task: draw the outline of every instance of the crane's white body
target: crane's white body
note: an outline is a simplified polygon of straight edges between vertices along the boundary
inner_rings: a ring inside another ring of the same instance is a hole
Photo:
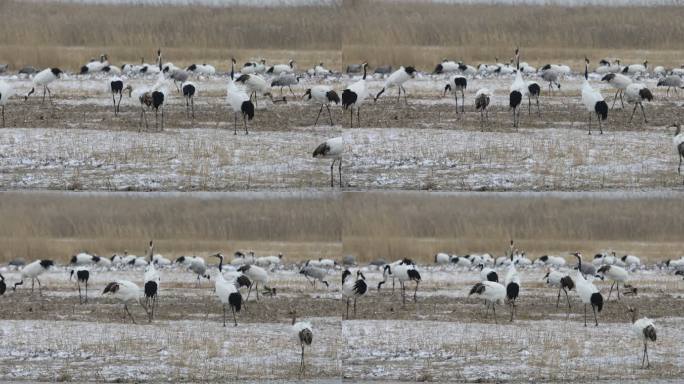
[[[242,113],[242,103],[250,100],[248,93],[245,90],[245,89],[236,85],[232,79],[229,79],[227,86],[227,101],[233,112],[238,113]]]
[[[8,83],[0,79],[0,106],[4,106],[12,96],[14,96],[15,92],[13,87]]]
[[[344,146],[343,139],[341,136],[326,140],[323,144],[326,144],[329,149],[323,153],[316,156],[317,158],[334,159],[341,159],[342,155],[344,151]]]
[[[137,301],[143,296],[143,292],[138,285],[128,280],[115,280],[119,287],[115,292],[108,294],[124,303],[133,301]]]
[[[28,264],[21,270],[20,274],[22,278],[29,278],[33,279],[41,275],[46,272],[49,268],[44,268],[41,264],[41,260],[37,260]]]
[[[153,263],[159,266],[165,267],[170,265],[173,263],[169,259],[160,254],[155,254],[153,257]]]

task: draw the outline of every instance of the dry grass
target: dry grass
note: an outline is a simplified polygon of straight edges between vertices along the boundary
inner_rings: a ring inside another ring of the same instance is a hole
[[[679,66],[681,43],[678,38],[684,31],[681,21],[684,11],[681,7],[584,7],[570,8],[554,6],[456,5],[434,4],[419,2],[398,4],[381,1],[350,0],[343,3],[347,15],[346,32],[343,38],[343,62],[357,62],[365,59],[377,63],[412,63],[420,66],[433,65],[444,57],[475,63],[484,61],[492,62],[496,56],[501,60],[507,60],[512,56],[515,45],[523,48],[523,59],[537,64],[549,61],[579,62],[586,54],[595,58],[619,56],[626,62],[648,58],[652,62]],[[654,24],[647,20],[658,20]]]
[[[228,58],[233,55],[243,60],[265,56],[273,63],[295,57],[303,69],[322,60],[330,67],[340,69],[343,64],[367,60],[372,64],[413,64],[427,70],[444,57],[458,58],[470,63],[491,62],[497,57],[507,61],[516,45],[523,47],[523,59],[534,64],[559,61],[575,64],[586,55],[593,57],[621,57],[624,62],[637,62],[646,58],[654,63],[679,66],[684,10],[680,7],[586,7],[568,8],[556,6],[455,5],[431,4],[426,2],[344,1],[342,6],[264,8],[237,7],[223,8],[177,6],[169,7],[92,5],[6,1],[0,2],[0,35],[5,37],[0,47],[0,57],[14,68],[29,64],[37,66],[59,65],[75,70],[87,60],[106,50],[115,63],[136,62],[143,56],[150,62],[157,48],[162,47],[168,60],[184,65],[200,60],[226,68]]]
[[[37,66],[61,65],[74,70],[89,59],[106,51],[115,63],[136,62],[143,56],[151,63],[158,47],[164,48],[165,58],[178,64],[188,64],[199,59],[225,68],[230,57],[234,56],[242,61],[269,53],[268,60],[285,60],[290,57],[296,58],[302,66],[327,60],[334,61],[328,64],[339,66],[340,39],[336,7],[232,8],[128,6],[66,4],[62,3],[29,3],[3,0],[0,4],[0,35],[4,36],[0,56],[13,67],[31,64]]]
[[[489,252],[493,254],[503,254],[510,239],[515,239],[518,246],[532,256],[553,252],[564,253],[580,249],[587,254],[610,247],[619,253],[628,252],[637,254],[652,262],[680,255],[683,243],[681,237],[683,201],[676,196],[652,198],[643,197],[615,198],[588,197],[584,195],[560,195],[529,196],[498,194],[421,194],[412,192],[394,193],[345,193],[342,205],[354,208],[344,210],[343,246],[345,254],[355,254],[361,261],[382,258],[390,260],[408,257],[430,263],[433,253],[444,251],[460,254],[475,252]]]
[[[169,255],[218,250],[229,252],[239,249],[252,248],[260,254],[283,252],[290,261],[314,256],[333,257],[340,253],[341,224],[339,200],[336,195],[293,194],[271,195],[213,195],[200,198],[187,195],[131,194],[97,194],[23,193],[5,192],[0,200],[0,249],[0,262],[19,257],[29,260],[39,258],[52,258],[64,261],[75,251],[84,249],[104,255],[127,248],[132,253],[142,254],[146,241],[155,238],[159,252]]]

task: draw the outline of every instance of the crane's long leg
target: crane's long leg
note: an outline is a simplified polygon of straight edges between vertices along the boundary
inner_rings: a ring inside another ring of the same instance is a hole
[[[196,118],[195,117],[194,110],[194,97],[191,97],[191,111],[192,119]]]
[[[595,319],[595,326],[598,326],[598,322],[597,317],[596,308],[593,304],[592,307]]]
[[[540,111],[539,96],[537,96],[536,98],[536,102],[538,114],[539,117],[541,115]]]
[[[493,313],[494,318],[495,322],[495,324],[499,324],[498,323],[495,310],[495,303],[492,303]]]
[[[401,103],[400,102],[401,94],[401,90],[402,90],[401,86],[398,86],[398,93],[397,104]]]
[[[288,85],[288,87],[290,91],[293,96],[293,97],[297,97],[296,96],[293,91],[290,85]]]
[[[85,285],[85,303],[89,302],[88,301],[88,280],[86,280]]]
[[[32,295],[34,291],[35,279],[32,278],[32,282],[31,293]]]
[[[559,307],[559,301],[561,296],[561,292],[562,288],[559,288],[557,299],[556,309],[557,308]]]
[[[614,285],[615,285],[615,280],[612,285],[611,283],[611,289],[610,287],[609,295],[606,301],[608,301],[610,299]]]
[[[420,282],[416,281],[416,284],[414,292],[414,302],[417,302],[417,291],[419,283]]]
[[[255,289],[257,300],[258,302],[259,298],[258,283],[258,281],[255,285]]]
[[[189,97],[186,97],[186,117],[190,117],[190,110],[189,101]]]
[[[350,106],[349,109],[350,107],[350,128],[353,128],[353,107]]]
[[[250,284],[247,297],[246,296],[245,303],[248,300],[251,293],[252,288],[253,284]]]
[[[234,326],[235,326],[239,325],[237,323],[236,317],[235,308],[231,306],[232,314],[233,312],[234,322]]]
[[[401,282],[400,280],[401,288],[402,300],[402,304],[405,305],[405,286],[404,282]]]
[[[226,327],[226,304],[223,304],[223,327]]]
[[[346,313],[346,319],[349,319],[349,303],[350,305],[349,300],[351,299],[347,298]]]
[[[117,115],[120,111],[120,104],[122,99],[123,93],[119,93],[119,98],[117,104],[116,109]]]
[[[678,174],[681,174],[681,169],[682,161],[684,157],[684,154],[680,153],[679,155],[679,159]]]
[[[568,314],[569,316],[569,312],[571,308],[571,306],[567,290],[564,289],[565,295],[566,295],[566,299],[568,306]]]
[[[44,103],[46,94],[47,86],[44,86],[43,93],[42,102],[40,103]]]
[[[591,135],[591,122],[592,114],[590,111],[589,116],[589,125],[588,132],[589,130],[588,134]]]
[[[3,129],[5,126],[5,107],[3,104],[2,109],[2,115]]]
[[[644,123],[647,123],[648,122],[645,114],[644,108],[642,103],[639,103],[642,113],[642,114],[644,118]]]
[[[334,187],[334,167],[336,160],[337,159],[334,159],[330,167],[331,183],[331,188]]]
[[[341,171],[342,163],[342,158],[338,159],[338,165],[339,179],[339,183],[340,189],[342,186],[342,175]]]
[[[39,288],[39,293],[42,297],[42,286],[40,281],[36,276],[35,280],[38,282]]]
[[[357,127],[360,127],[360,107],[361,106],[357,107]]]
[[[165,130],[164,129],[164,109],[162,105],[161,110],[161,131]]]
[[[136,324],[136,322],[133,316],[130,312],[128,308],[126,302],[124,305],[124,308],[127,313],[130,317],[133,323]]]
[[[334,125],[330,109],[329,105],[326,104],[326,108],[329,114],[330,121],[330,125],[332,126]]]
[[[237,135],[237,112],[234,112],[234,135]]]
[[[616,102],[618,98],[618,95],[620,91],[618,88],[618,91],[617,89],[614,97],[614,100],[611,106],[611,110],[613,109]]]
[[[455,104],[455,108],[457,116],[459,113],[458,102],[458,98],[456,92],[454,92]]]
[[[624,91],[622,90],[620,90],[620,96],[621,106],[624,110],[624,106],[623,97]]]
[[[318,113],[317,117],[314,124],[314,128],[317,124],[317,120],[318,121],[323,108],[323,104],[322,103]]]
[[[52,104],[51,91],[47,85],[45,87],[46,91],[47,90],[49,100]]]
[[[619,282],[617,281],[615,282],[616,286],[616,290],[618,299],[619,301],[620,299]],[[624,289],[624,284],[623,287]]]
[[[353,306],[353,313],[356,318],[356,307],[357,299],[358,298],[354,297]]]
[[[245,130],[245,134],[248,135],[247,117],[244,113],[243,113],[243,121]]]
[[[632,114],[631,115],[629,121],[631,124],[634,115],[636,111],[638,104],[635,103]]]
[[[304,355],[304,346],[302,343],[301,348],[302,352],[301,353],[301,357],[300,372],[303,374],[305,370]]]
[[[401,88],[403,92],[405,100],[405,103],[408,104],[407,95],[407,93],[404,87],[402,85]]]
[[[77,284],[79,296],[79,304],[82,304],[82,299],[80,285],[80,281],[77,281]]]
[[[118,112],[117,110],[117,106],[116,102],[115,95],[116,94],[112,93],[113,104],[115,116],[116,116]]]
[[[528,94],[528,116],[531,115],[531,95]]]
[[[587,307],[586,309],[587,305],[585,303],[584,306],[584,314],[585,324],[585,328],[587,325]]]

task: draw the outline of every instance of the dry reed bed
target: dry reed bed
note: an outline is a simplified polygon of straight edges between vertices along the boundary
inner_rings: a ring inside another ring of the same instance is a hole
[[[369,261],[378,258],[392,260],[408,257],[430,263],[435,252],[445,251],[459,254],[486,252],[499,255],[503,254],[510,239],[515,239],[519,248],[528,251],[528,256],[535,257],[549,253],[564,255],[571,251],[580,250],[590,257],[596,252],[605,249],[614,249],[620,255],[632,253],[651,263],[681,256],[684,244],[681,239],[681,232],[684,225],[681,215],[684,205],[678,193],[668,194],[535,194],[483,193],[469,194],[401,192],[369,192],[365,193],[344,193],[342,205],[354,209],[344,209],[343,226],[343,245],[345,254],[355,254],[359,260]]]
[[[208,195],[176,194],[135,194],[43,193],[3,192],[0,201],[1,260],[6,261],[19,257],[29,260],[40,258],[52,258],[65,262],[75,251],[84,249],[104,255],[127,249],[132,253],[143,254],[146,242],[155,238],[159,252],[170,256],[196,252],[201,253],[221,250],[227,253],[240,249],[253,249],[260,254],[276,254],[282,251],[290,261],[313,257],[335,257],[340,254],[341,218],[338,194],[300,193],[265,194],[261,193]]]
[[[671,66],[681,64],[679,36],[684,33],[680,20],[684,15],[681,7],[586,7],[428,4],[419,2],[395,3],[364,1],[344,1],[341,6],[262,8],[241,7],[223,8],[176,6],[172,7],[120,6],[21,2],[9,0],[0,4],[0,34],[6,38],[0,48],[0,57],[14,67],[30,64],[42,67],[58,65],[74,69],[106,50],[116,63],[137,62],[143,55],[150,62],[157,47],[163,47],[170,61],[186,64],[199,60],[223,65],[231,55],[246,59],[264,56],[273,61],[294,57],[307,67],[321,60],[328,61],[331,67],[341,69],[343,64],[367,60],[372,64],[411,64],[431,67],[443,57],[460,58],[467,62],[491,62],[496,57],[507,61],[516,45],[523,47],[525,60],[538,64],[549,61],[579,62],[586,55],[595,57],[618,56],[625,62],[647,60]]]

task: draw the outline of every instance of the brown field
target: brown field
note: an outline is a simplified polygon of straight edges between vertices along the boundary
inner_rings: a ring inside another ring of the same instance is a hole
[[[579,63],[585,55],[597,61],[603,57],[621,57],[624,63],[638,62],[647,59],[655,65],[678,66],[682,64],[680,37],[684,32],[681,22],[684,12],[683,7],[593,7],[452,5],[403,2],[399,4],[380,1],[344,1],[342,7],[233,8],[118,6],[23,2],[8,0],[0,3],[0,35],[6,37],[0,44],[0,62],[8,62],[14,69],[28,64],[40,67],[59,65],[75,71],[87,60],[106,51],[114,63],[138,62],[141,57],[152,63],[157,47],[163,48],[165,59],[182,66],[200,60],[217,66],[225,72],[230,56],[243,60],[264,57],[273,63],[295,58],[303,70],[322,60],[329,67],[339,70],[346,64],[366,60],[373,66],[383,64],[414,64],[427,71],[445,56],[470,63],[493,62],[496,56],[504,62],[511,57],[515,45],[524,48],[523,59],[535,65],[551,62]],[[657,19],[657,23],[643,22]]]
[[[573,65],[581,62],[585,55],[597,61],[603,57],[620,57],[624,63],[648,60],[654,65],[681,65],[684,59],[681,55],[682,42],[679,38],[684,32],[681,19],[684,15],[684,7],[584,7],[570,8],[554,6],[454,5],[415,3],[390,4],[385,1],[358,1],[344,2],[349,22],[344,24],[347,32],[343,38],[343,62],[357,62],[365,59],[375,63],[409,63],[422,67],[433,66],[443,58],[460,59],[473,65],[482,62],[493,63],[496,56],[504,62],[511,58],[516,45],[523,49],[522,60],[538,65],[550,62],[563,62]],[[658,20],[657,24],[644,24],[644,20]]]
[[[613,249],[620,255],[627,253],[636,254],[651,263],[682,256],[684,247],[680,234],[684,226],[681,216],[684,205],[679,195],[651,197],[646,194],[622,198],[611,195],[566,194],[562,195],[475,194],[430,194],[415,192],[387,193],[376,192],[372,193],[344,193],[342,205],[354,208],[344,210],[343,245],[345,254],[352,254],[365,261],[381,258],[391,261],[406,257],[429,263],[436,252],[446,252],[459,254],[488,252],[494,255],[502,255],[507,250],[509,240],[514,239],[519,248],[526,251],[531,258],[551,253],[563,255],[578,250],[588,255],[606,249]]]
[[[239,249],[252,249],[260,255],[283,253],[290,261],[316,257],[335,257],[340,254],[341,222],[337,194],[298,194],[208,195],[191,197],[184,195],[134,194],[42,193],[3,192],[0,201],[0,234],[0,263],[19,257],[28,260],[39,258],[52,258],[64,263],[75,251],[84,250],[108,256],[112,253],[126,249],[133,254],[143,254],[146,242],[155,238],[159,252],[169,256],[220,251],[229,254]]]

